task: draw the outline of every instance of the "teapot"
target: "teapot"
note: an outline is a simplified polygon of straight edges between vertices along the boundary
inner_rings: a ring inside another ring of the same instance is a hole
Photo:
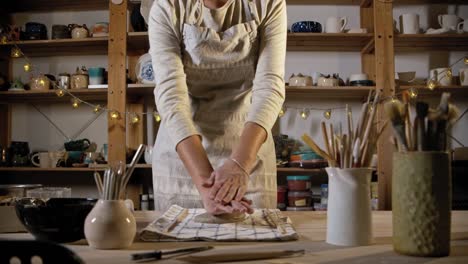
[[[297,74],[299,75],[294,75],[293,73],[289,79],[289,85],[292,86],[312,86],[313,81],[312,77],[308,75],[304,75],[301,73]]]
[[[82,66],[81,69],[78,66],[75,73],[76,74],[72,74],[70,83],[71,89],[86,89],[88,88],[89,80],[89,76],[87,70],[85,66]]]
[[[336,74],[331,75],[333,76],[328,75],[320,77],[319,78],[317,84],[317,86],[339,86],[340,80],[339,76]]]
[[[89,31],[86,25],[86,24],[81,25],[75,24],[69,24],[68,26],[71,32],[71,37],[74,39],[87,38],[89,35]]]

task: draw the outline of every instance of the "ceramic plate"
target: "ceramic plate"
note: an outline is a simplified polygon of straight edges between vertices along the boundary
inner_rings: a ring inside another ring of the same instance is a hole
[[[25,89],[19,88],[12,88],[8,89],[8,91],[25,91]]]

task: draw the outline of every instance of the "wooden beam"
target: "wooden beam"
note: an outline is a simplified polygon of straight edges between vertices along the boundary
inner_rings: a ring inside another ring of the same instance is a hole
[[[127,20],[127,10],[128,0],[124,0],[120,5],[116,5],[109,1],[109,21],[111,26],[109,30],[108,57],[108,68],[109,76],[108,81],[109,85],[108,92],[108,109],[120,112],[120,118],[116,120],[108,118],[108,132],[109,154],[108,158],[110,162],[115,161],[125,161],[126,157],[126,86],[126,76],[127,34],[126,30]]]
[[[394,42],[393,19],[393,7],[392,2],[374,1],[374,14],[375,42],[376,44],[375,53],[376,86],[381,95],[381,99],[389,98],[395,94],[395,89],[394,74],[395,70],[394,59]],[[392,165],[393,146],[390,142],[391,130],[389,125],[379,140],[377,148],[378,160],[378,187],[379,209],[383,209],[387,210],[391,209],[391,197]],[[381,126],[387,118],[380,104],[378,110],[378,116],[379,126]]]
[[[11,137],[11,105],[5,104],[0,104],[0,146],[4,147],[8,147],[10,145]]]
[[[132,114],[131,115],[128,121],[129,123],[127,127],[127,147],[130,149],[136,150],[140,144],[144,144],[144,125],[146,116],[138,114],[139,122],[135,123],[132,122]],[[127,109],[129,113],[141,113],[144,111],[144,106],[143,102],[135,104],[128,104]]]

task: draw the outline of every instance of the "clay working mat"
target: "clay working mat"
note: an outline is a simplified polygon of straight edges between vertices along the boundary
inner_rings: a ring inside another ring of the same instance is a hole
[[[176,205],[173,205],[160,217],[143,229],[140,234],[140,238],[145,241],[192,241],[196,240],[213,241],[284,241],[297,240],[298,237],[289,218],[283,216],[279,210],[275,209],[256,209],[253,215],[247,215],[242,221],[234,223],[213,224],[211,223],[200,223],[195,220],[196,216],[207,212],[202,208],[192,209],[186,209]]]

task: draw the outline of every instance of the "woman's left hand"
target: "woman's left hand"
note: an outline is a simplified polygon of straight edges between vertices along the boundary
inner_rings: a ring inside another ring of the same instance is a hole
[[[249,179],[249,175],[237,164],[231,159],[227,159],[220,167],[213,171],[210,177],[203,185],[207,187],[211,187],[210,198],[218,202],[230,203],[233,200],[240,202],[244,196],[246,192]]]

